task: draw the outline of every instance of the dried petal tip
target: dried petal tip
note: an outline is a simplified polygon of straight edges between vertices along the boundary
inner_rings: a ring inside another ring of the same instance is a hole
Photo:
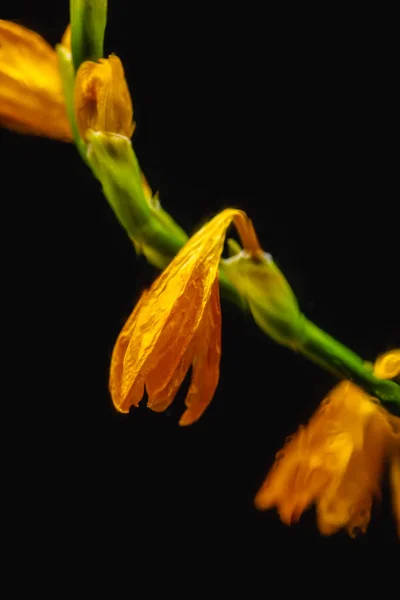
[[[132,102],[126,81],[122,64],[119,58],[115,55],[110,55],[108,59],[100,59],[98,63],[89,61],[82,63],[77,72],[75,83],[75,93],[74,102],[76,121],[81,136],[85,141],[89,130],[118,134],[130,138],[134,130]]]

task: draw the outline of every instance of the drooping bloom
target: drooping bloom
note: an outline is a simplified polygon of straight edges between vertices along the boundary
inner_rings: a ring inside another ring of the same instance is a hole
[[[351,382],[343,381],[333,389],[314,414],[306,426],[302,426],[277,455],[274,464],[255,499],[256,507],[262,510],[277,507],[281,520],[288,525],[299,520],[302,513],[315,502],[318,527],[322,534],[329,535],[344,527],[352,537],[359,531],[365,532],[369,522],[373,498],[380,498],[380,484],[386,462],[391,462],[393,501],[395,514],[400,528],[399,502],[400,494],[399,485],[400,419],[390,414],[377,401]],[[389,355],[380,358],[377,364],[391,363]],[[380,377],[384,377],[387,372],[382,369]]]
[[[115,407],[121,412],[128,412],[130,406],[138,406],[146,388],[148,396],[148,407],[155,411],[164,411],[170,406],[191,365],[193,369],[190,387],[185,402],[187,408],[180,420],[180,425],[188,425],[199,419],[211,401],[219,379],[219,367],[221,351],[221,317],[218,280],[218,268],[227,229],[233,220],[248,252],[254,255],[262,252],[250,221],[241,210],[227,209],[217,215],[191,238],[148,290],[144,292],[121,332],[115,345],[112,357],[110,376],[110,390]]]
[[[39,35],[17,24],[8,21],[0,20],[0,125],[21,133],[33,134],[66,141],[72,141],[72,134],[67,115],[56,51]],[[68,34],[63,39],[63,43],[68,43]]]
[[[132,136],[135,126],[133,119],[133,110],[131,98],[124,74],[124,70],[121,61],[116,55],[112,54],[108,59],[99,59],[99,62],[86,61],[80,65],[76,76],[74,101],[76,122],[81,136],[86,141],[88,130],[119,134],[128,138]]]

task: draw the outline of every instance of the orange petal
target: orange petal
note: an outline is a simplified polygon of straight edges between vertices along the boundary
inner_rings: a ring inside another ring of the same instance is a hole
[[[190,281],[184,293],[172,307],[153,352],[148,358],[146,369],[146,384],[149,395],[148,407],[153,409],[153,402],[156,403],[156,398],[160,398],[161,393],[169,384],[197,330],[201,321],[203,313],[206,308],[207,302],[204,298],[203,280]]]
[[[376,406],[376,411],[372,413],[364,425],[364,441],[361,448],[354,449],[347,467],[340,480],[339,485],[329,486],[317,504],[317,519],[320,532],[328,536],[343,527],[347,528],[349,534],[353,537],[357,528],[364,533],[369,523],[372,500],[380,497],[380,486],[386,459],[393,441],[393,430],[383,410]]]
[[[310,451],[310,443],[315,442],[305,427],[300,427],[298,431],[287,443],[282,450],[277,454],[275,463],[255,498],[255,504],[258,509],[263,510],[270,508],[276,505],[281,519],[284,523],[289,525],[300,518],[303,511],[311,505],[326,486],[329,479],[329,473],[324,464],[323,455],[319,456],[317,447]]]
[[[219,288],[218,279],[216,279],[212,288],[211,297],[203,316],[203,319],[196,333],[196,345],[191,384],[185,402],[187,409],[182,416],[179,422],[180,425],[190,425],[199,419],[211,401],[219,380],[219,369],[221,353],[221,312],[219,296]]]
[[[61,79],[58,68],[58,59],[55,51],[41,36],[21,26],[11,22],[0,20],[0,125],[22,133],[34,134],[66,141],[72,141],[72,132],[68,121],[64,99]]]
[[[113,54],[107,59],[101,59],[97,62],[87,61],[81,64],[76,75],[74,101],[76,121],[81,137],[86,140],[88,129],[109,133],[119,134],[129,138],[132,136],[134,130],[132,101],[126,81],[122,64],[119,58]]]
[[[193,338],[184,353],[179,363],[174,369],[169,379],[166,380],[164,386],[153,391],[151,383],[152,383],[152,378],[150,373],[148,377],[147,390],[149,396],[148,403],[148,407],[157,412],[161,412],[167,409],[173,401],[193,361],[195,346]]]

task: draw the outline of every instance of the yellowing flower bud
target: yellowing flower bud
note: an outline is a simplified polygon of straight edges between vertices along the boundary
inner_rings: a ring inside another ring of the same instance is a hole
[[[87,140],[88,131],[92,130],[123,135],[128,138],[132,136],[135,126],[133,119],[133,110],[131,98],[125,78],[122,63],[116,55],[110,55],[108,59],[101,59],[97,62],[87,61],[81,64],[76,75],[74,101],[75,116],[79,132],[82,138]]]

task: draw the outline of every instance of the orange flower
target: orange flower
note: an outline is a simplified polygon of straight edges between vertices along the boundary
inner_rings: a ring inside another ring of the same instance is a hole
[[[185,401],[187,409],[180,420],[180,425],[188,425],[199,419],[211,401],[219,379],[219,368],[221,349],[221,317],[218,280],[218,268],[227,229],[233,220],[247,251],[254,255],[261,251],[251,223],[242,210],[226,209],[217,215],[191,238],[149,289],[143,293],[137,305],[120,333],[112,355],[110,378],[110,390],[115,407],[121,412],[128,412],[131,405],[137,406],[144,395],[145,385],[148,395],[148,407],[155,411],[164,411],[170,406],[189,368],[193,365],[191,384]]]
[[[256,507],[262,510],[276,506],[282,521],[289,525],[298,520],[303,512],[312,504],[316,504],[317,521],[320,532],[327,536],[345,527],[352,537],[359,531],[365,532],[370,519],[370,514],[373,498],[380,498],[380,483],[386,461],[392,461],[392,482],[395,513],[400,524],[399,507],[400,490],[399,485],[400,419],[387,412],[375,399],[370,397],[354,384],[345,381],[338,384],[327,397],[305,427],[301,427],[277,455],[273,466],[255,499]]]
[[[58,60],[55,50],[39,35],[21,26],[11,22],[0,20],[0,125],[21,133],[34,134],[66,141],[72,141],[72,134],[66,111],[61,79],[58,68]]]
[[[116,55],[112,54],[108,59],[101,59],[97,62],[87,61],[81,64],[78,70],[75,82],[75,96],[74,100],[76,121],[81,137],[87,140],[87,133],[89,129],[96,131],[119,134],[129,138],[132,136],[135,126],[133,122],[133,110],[131,98],[125,78],[124,71],[121,61]]]

